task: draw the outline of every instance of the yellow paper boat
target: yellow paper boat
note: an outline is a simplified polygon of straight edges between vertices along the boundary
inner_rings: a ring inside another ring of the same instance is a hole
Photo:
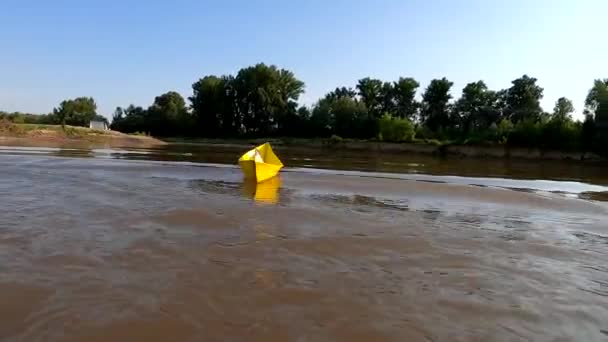
[[[283,166],[282,162],[278,158],[273,151],[269,143],[265,143],[265,144],[258,146],[242,155],[238,161],[243,173],[247,179],[255,179],[258,183],[269,179],[277,175],[277,174]]]

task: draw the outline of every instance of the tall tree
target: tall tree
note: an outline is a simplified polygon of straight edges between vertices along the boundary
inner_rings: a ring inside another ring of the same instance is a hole
[[[172,136],[180,134],[181,123],[187,120],[187,110],[184,98],[178,93],[174,91],[170,91],[156,97],[153,104],[148,109],[148,116],[150,133],[157,136]]]
[[[354,98],[357,94],[357,92],[352,88],[348,87],[337,87],[335,90],[327,94],[327,97],[335,98],[346,97]]]
[[[505,114],[512,122],[516,123],[520,121],[528,119],[533,120],[538,120],[543,112],[539,102],[543,96],[543,88],[536,84],[537,79],[524,74],[523,76],[512,81],[512,86],[507,91],[505,95]]]
[[[450,92],[453,82],[451,82],[445,78],[439,79],[433,79],[425,91],[422,97],[423,99],[421,109],[421,118],[424,124],[430,129],[434,131],[440,128],[444,128],[448,127],[450,123],[449,110],[449,102],[452,97]]]
[[[596,147],[599,153],[604,155],[608,155],[608,149],[605,147],[608,146],[608,91],[603,91],[598,96],[598,101],[597,108],[595,112],[595,124],[598,141],[597,142],[598,146]]]
[[[137,107],[132,104],[127,107],[128,108],[117,107],[114,113],[111,125],[111,129],[127,133],[141,132],[144,133],[150,133],[147,111],[141,107]]]
[[[377,79],[373,79],[366,77],[358,81],[357,88],[361,100],[365,105],[367,107],[368,113],[371,118],[379,118],[382,114],[382,109],[381,105],[382,101],[382,89],[383,85],[382,81]]]
[[[336,134],[342,137],[361,138],[368,138],[373,136],[374,125],[371,125],[367,109],[364,103],[356,98],[348,96],[343,96],[337,97],[334,93],[329,93],[314,106],[311,117],[311,124],[314,129],[316,135],[322,136],[326,136],[331,133]]]
[[[592,88],[588,92],[585,102],[585,114],[595,115],[599,107],[601,99],[606,96],[608,96],[608,79],[596,79]]]
[[[419,84],[415,79],[409,77],[405,78],[401,77],[398,81],[394,82],[393,88],[395,105],[395,115],[401,118],[413,119],[417,112],[419,105],[415,99],[416,94]]]
[[[585,108],[584,112],[587,118],[585,122],[587,128],[585,132],[583,132],[585,141],[589,144],[589,140],[593,142],[595,149],[595,151],[603,155],[608,155],[608,151],[605,146],[608,146],[608,79],[596,79],[593,86],[589,91],[585,101]],[[592,131],[594,136],[590,137],[588,135]]]
[[[292,72],[283,69],[279,69],[273,65],[258,64],[251,67],[241,69],[234,80],[235,101],[246,133],[264,135],[275,132],[279,126],[282,117],[290,110],[295,111],[296,107],[296,101],[304,90],[304,83],[296,78]]]
[[[208,136],[216,136],[221,135],[226,136],[235,135],[239,133],[241,119],[237,111],[232,83],[233,79],[231,76],[225,76],[219,77],[210,75],[203,77],[192,85],[193,95],[189,98],[192,110],[197,123],[198,131],[199,135]]]
[[[391,115],[394,115],[396,111],[395,90],[393,86],[393,83],[389,82],[384,82],[381,89],[380,94],[380,110],[382,114],[387,113]]]
[[[582,125],[581,134],[581,144],[585,151],[589,151],[592,150],[596,135],[596,130],[594,117],[590,114],[586,114],[585,119]]]
[[[91,120],[93,120],[97,114],[97,106],[94,99],[91,97],[78,97],[78,98],[62,101],[59,106],[52,111],[54,115],[62,125],[69,124],[67,125],[82,126],[88,126]]]
[[[572,120],[572,115],[571,115],[574,111],[574,107],[572,101],[564,97],[560,97],[556,102],[553,113],[553,119],[563,122]]]
[[[351,98],[353,97],[343,96],[338,97],[334,94],[330,93],[321,99],[313,106],[310,118],[311,135],[319,137],[326,137],[330,135],[333,129],[332,120],[332,104],[336,99],[343,98]]]
[[[297,101],[300,95],[304,92],[305,84],[296,78],[293,72],[285,69],[280,69],[278,72],[278,102],[276,105],[275,103],[276,109],[275,115],[277,123],[277,129],[280,134],[290,133],[291,135],[296,130],[299,119],[297,112],[298,105]]]
[[[492,123],[498,124],[500,117],[500,111],[498,107],[498,96],[496,92],[489,90],[484,82],[480,81],[469,83],[463,89],[461,98],[455,103],[454,110],[454,117],[452,121],[459,122],[462,129],[466,132],[471,130],[488,128]]]

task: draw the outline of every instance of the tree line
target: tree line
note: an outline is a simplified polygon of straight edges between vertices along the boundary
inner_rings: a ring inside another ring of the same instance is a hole
[[[48,114],[38,114],[15,112],[11,113],[0,111],[0,120],[4,119],[16,123],[24,124],[57,125],[88,126],[91,120],[96,120],[105,122],[109,124],[107,118],[97,113],[97,106],[95,100],[91,97],[78,97],[78,98],[62,101],[58,107],[54,108],[53,112]]]
[[[544,91],[535,78],[525,75],[512,81],[510,88],[499,90],[489,89],[483,80],[466,84],[459,99],[452,98],[453,83],[446,78],[434,79],[422,90],[418,81],[410,77],[403,77],[389,82],[367,77],[359,80],[354,87],[338,87],[324,96],[311,106],[298,106],[298,100],[306,85],[290,71],[262,63],[241,69],[234,75],[207,75],[193,83],[191,96],[185,99],[178,93],[173,91],[157,96],[148,108],[132,105],[116,108],[110,128],[127,133],[139,132],[161,137],[195,137],[216,138],[239,137],[324,137],[366,139],[401,142],[438,140],[469,144],[500,143],[514,146],[601,151],[608,141],[608,79],[597,79],[591,86],[584,104],[585,121],[581,122],[572,120],[573,102],[564,97],[558,99],[552,111],[545,111],[540,104]],[[42,117],[50,122],[83,125],[97,115],[95,103],[91,97],[64,101],[50,114]]]

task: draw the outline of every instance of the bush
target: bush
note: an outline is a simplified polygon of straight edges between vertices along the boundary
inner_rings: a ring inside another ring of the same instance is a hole
[[[487,135],[481,134],[472,134],[462,142],[462,144],[467,145],[483,145],[487,143],[488,143]]]
[[[427,127],[423,125],[417,125],[415,129],[415,138],[421,140],[432,139],[436,138],[436,135]]]
[[[495,140],[501,144],[505,144],[508,140],[509,136],[515,127],[511,121],[507,119],[504,119],[500,121],[500,122],[497,126],[496,131],[496,135]]]
[[[64,126],[63,129],[64,134],[68,137],[78,137],[82,135],[80,131],[76,128],[71,126]]]
[[[379,121],[379,139],[384,141],[397,142],[412,142],[415,134],[414,126],[408,119],[404,118],[395,118],[388,114],[385,114]]]
[[[343,138],[339,136],[334,134],[328,140],[328,144],[332,145],[340,143],[341,143],[345,140]]]
[[[562,120],[554,118],[542,126],[542,131],[541,135],[542,147],[554,149],[577,150],[581,147],[582,124],[573,122],[570,120]]]
[[[6,119],[0,119],[0,133],[14,135],[18,135],[23,133],[23,129],[12,122]]]
[[[435,146],[442,146],[443,144],[442,142],[436,139],[424,139],[424,142],[427,144]]]
[[[0,131],[7,131],[12,130],[12,128],[16,126],[15,124],[7,119],[3,118],[0,118]]]
[[[517,123],[511,132],[508,137],[508,144],[512,146],[526,147],[530,148],[539,147],[541,141],[542,125],[538,122],[532,119],[527,119]]]

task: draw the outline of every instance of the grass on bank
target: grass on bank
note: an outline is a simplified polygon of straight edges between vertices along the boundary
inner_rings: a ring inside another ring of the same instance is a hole
[[[0,135],[7,137],[45,136],[46,135],[59,137],[72,138],[103,137],[115,135],[120,133],[102,130],[92,129],[85,127],[71,126],[67,125],[63,126],[59,125],[39,124],[17,124],[7,120],[0,120]]]

